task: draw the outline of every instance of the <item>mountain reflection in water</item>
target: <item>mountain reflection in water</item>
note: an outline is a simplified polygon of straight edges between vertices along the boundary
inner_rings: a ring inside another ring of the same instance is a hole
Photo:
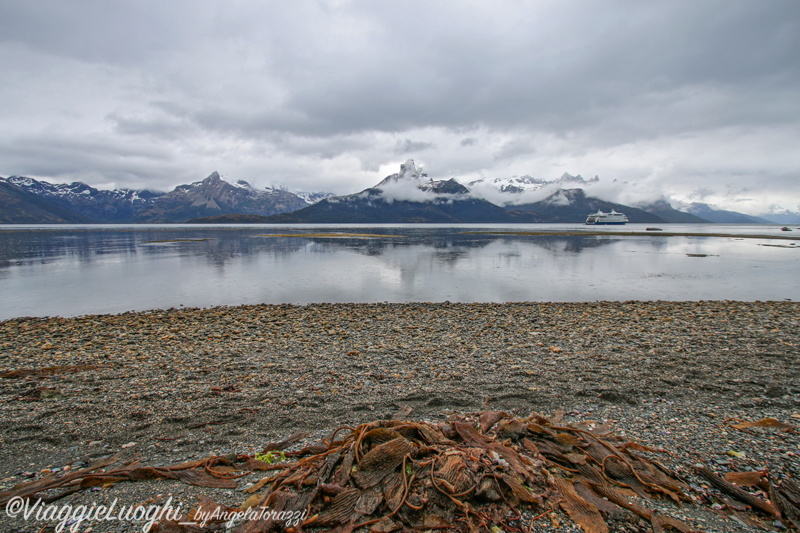
[[[760,246],[757,240],[722,237],[685,237],[598,235],[497,235],[466,233],[467,228],[399,226],[356,228],[217,227],[135,226],[17,228],[0,230],[0,320],[17,316],[74,315],[184,306],[198,307],[257,303],[471,301],[545,301],[738,299],[742,300],[800,298],[796,275],[800,251]]]

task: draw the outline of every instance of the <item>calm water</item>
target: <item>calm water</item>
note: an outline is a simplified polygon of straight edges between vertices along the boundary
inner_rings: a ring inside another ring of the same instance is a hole
[[[401,225],[367,226],[8,226],[0,226],[0,320],[19,316],[76,315],[162,308],[266,303],[451,301],[458,302],[730,299],[735,300],[800,300],[800,242],[762,238],[708,237],[623,236],[614,233],[646,229],[638,225],[602,229],[607,234],[538,236],[464,234],[469,231],[597,230],[578,225],[460,226]],[[792,235],[774,226],[665,225],[663,230],[714,233]],[[379,237],[343,237],[339,238],[267,236],[277,234],[316,234],[324,232],[370,233]]]

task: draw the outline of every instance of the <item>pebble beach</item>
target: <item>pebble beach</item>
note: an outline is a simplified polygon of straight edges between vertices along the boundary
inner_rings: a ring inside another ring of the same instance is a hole
[[[0,491],[48,473],[66,471],[119,452],[121,460],[139,459],[147,465],[167,465],[214,455],[258,453],[266,444],[302,430],[310,440],[328,435],[337,427],[390,418],[400,412],[413,419],[442,420],[453,414],[500,410],[518,415],[563,413],[564,421],[606,424],[628,439],[671,452],[662,460],[712,500],[716,494],[691,472],[699,463],[717,472],[767,470],[773,479],[800,478],[800,436],[784,426],[800,427],[800,304],[789,302],[656,302],[457,304],[356,304],[268,305],[163,310],[70,318],[20,318],[0,322]],[[244,499],[238,490],[202,489],[169,481],[120,483],[89,494],[75,494],[69,498],[119,498],[134,503],[169,495],[189,506],[199,491],[234,505]],[[762,531],[739,516],[688,507],[675,511],[701,531]],[[565,519],[539,521],[533,531],[579,531]],[[783,429],[757,427],[744,431],[731,427],[736,423],[769,418],[782,422]],[[2,531],[37,531],[41,527],[2,515]],[[137,531],[136,524],[85,524],[80,531]],[[778,521],[771,526],[778,532],[786,526]]]

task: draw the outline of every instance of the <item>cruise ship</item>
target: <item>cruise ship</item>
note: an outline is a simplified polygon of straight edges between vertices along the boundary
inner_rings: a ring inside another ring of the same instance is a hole
[[[617,212],[613,210],[609,213],[605,213],[599,210],[598,212],[589,215],[586,220],[585,224],[590,225],[624,225],[629,221],[627,216],[625,214]]]

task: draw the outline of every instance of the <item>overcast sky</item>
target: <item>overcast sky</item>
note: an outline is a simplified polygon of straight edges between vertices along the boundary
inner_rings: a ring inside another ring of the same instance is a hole
[[[0,0],[0,176],[23,175],[59,182],[79,180],[100,188],[127,187],[165,190],[203,178],[216,169],[229,181],[244,179],[257,186],[281,184],[290,189],[350,193],[372,186],[412,157],[432,178],[466,181],[526,174],[553,180],[565,172],[599,177],[613,195],[611,183],[627,182],[625,196],[668,195],[756,214],[777,203],[796,211],[800,202],[800,3],[796,0],[659,0],[509,1],[187,0]]]

